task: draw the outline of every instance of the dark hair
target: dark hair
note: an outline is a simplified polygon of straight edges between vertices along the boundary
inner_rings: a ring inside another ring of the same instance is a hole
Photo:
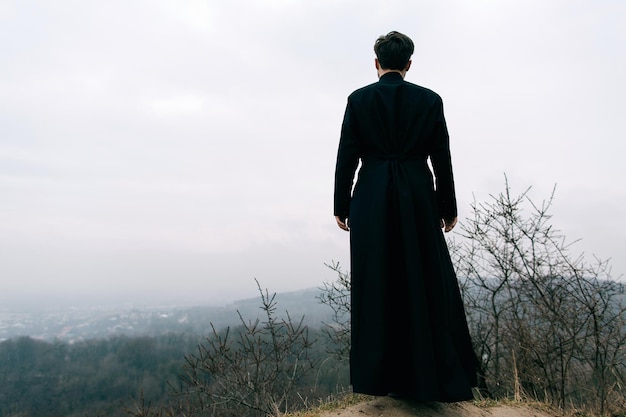
[[[376,41],[374,46],[374,50],[380,64],[383,69],[398,70],[404,70],[414,51],[414,45],[412,40],[407,36],[401,33],[393,31],[384,36],[380,36]]]

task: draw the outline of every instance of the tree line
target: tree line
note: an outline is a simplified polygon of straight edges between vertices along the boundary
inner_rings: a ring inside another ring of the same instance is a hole
[[[210,335],[172,333],[155,336],[116,336],[73,343],[41,341],[26,336],[0,342],[0,417],[46,416],[52,417],[180,415],[263,416],[278,409],[297,410],[316,404],[320,398],[336,394],[348,385],[348,365],[328,353],[336,350],[319,329],[306,327],[302,317],[293,320],[287,312],[283,318],[278,316],[275,295],[261,292],[261,305],[266,319],[239,317],[240,325],[218,329],[213,327]]]
[[[124,404],[130,404],[142,395],[151,402],[156,403],[169,396],[167,381],[175,381],[179,375],[184,355],[197,345],[199,337],[172,334],[155,337],[131,337],[121,336],[104,339],[98,339],[72,344],[61,342],[47,342],[25,337],[0,342],[0,417],[32,416],[63,417],[83,417],[87,415],[119,416],[128,415],[124,410]]]

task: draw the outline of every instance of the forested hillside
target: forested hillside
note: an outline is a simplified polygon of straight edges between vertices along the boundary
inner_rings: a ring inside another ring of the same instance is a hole
[[[169,389],[167,381],[176,382],[184,361],[183,356],[194,349],[198,342],[199,336],[173,334],[156,337],[142,337],[132,338],[123,336],[105,339],[90,340],[73,344],[40,341],[25,337],[0,343],[0,417],[29,416],[66,417],[92,415],[120,416],[125,415],[122,403],[132,404],[132,398],[139,398],[142,390],[147,401],[158,402],[167,397]]]
[[[226,307],[200,307],[147,309],[133,312],[76,312],[48,318],[47,329],[71,329],[63,333],[67,339],[42,340],[27,336],[13,337],[0,343],[0,417],[34,416],[63,417],[105,416],[109,417],[126,416],[138,406],[165,407],[173,401],[172,397],[183,392],[186,386],[182,378],[190,373],[190,365],[195,358],[202,355],[211,338],[242,334],[246,329],[245,324],[257,323],[260,328],[267,319],[260,297],[236,302]],[[326,307],[316,300],[320,290],[312,289],[283,294],[273,299],[272,318],[291,316],[307,331],[307,356],[318,371],[311,378],[299,380],[300,392],[315,391],[323,395],[337,391],[338,387],[347,385],[347,367],[328,360],[330,347],[320,329],[323,321],[330,317]],[[280,298],[280,312],[275,309]]]
[[[74,343],[40,341],[26,337],[0,342],[0,417],[37,416],[45,417],[128,416],[130,411],[142,402],[153,407],[165,407],[172,400],[171,396],[185,388],[180,377],[190,371],[185,356],[198,355],[198,344],[206,343],[205,336],[195,335],[168,334],[154,337],[134,337],[120,336]],[[347,382],[347,369],[334,363],[321,364],[326,359],[328,346],[321,342],[322,336],[319,331],[309,331],[310,340],[320,342],[314,344],[308,355],[316,364],[317,372],[301,382],[301,392],[311,392],[314,385],[317,392],[326,394],[336,392],[338,386],[345,386]],[[230,332],[237,333],[236,327]]]

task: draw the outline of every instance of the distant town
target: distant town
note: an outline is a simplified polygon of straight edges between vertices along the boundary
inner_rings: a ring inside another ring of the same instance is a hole
[[[201,334],[210,332],[211,323],[218,328],[240,325],[239,311],[245,320],[264,319],[260,317],[259,298],[252,298],[235,302],[225,307],[205,306],[161,306],[73,308],[39,311],[34,310],[25,312],[0,311],[0,342],[17,337],[24,336],[47,341],[60,341],[68,343],[120,335],[137,336],[155,336],[171,332]],[[305,316],[306,323],[317,328],[323,322],[329,320],[330,312],[326,306],[320,304],[316,297],[319,293],[319,289],[308,289],[277,295],[277,312],[279,316],[287,312],[293,317]]]

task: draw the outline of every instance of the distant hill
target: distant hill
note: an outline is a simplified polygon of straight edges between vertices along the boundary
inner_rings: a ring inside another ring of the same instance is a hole
[[[209,334],[211,322],[218,329],[240,324],[238,310],[245,320],[254,320],[258,318],[263,322],[260,297],[238,300],[226,306],[158,306],[114,308],[99,307],[79,309],[75,308],[59,309],[52,311],[14,312],[8,311],[0,312],[0,341],[22,336],[28,336],[48,341],[55,340],[70,342],[107,337],[117,335],[140,336],[152,336],[169,333]],[[330,320],[331,312],[327,306],[320,304],[317,297],[321,291],[315,288],[277,294],[276,298],[277,304],[276,316],[286,318],[286,310],[294,321],[304,316],[306,324],[312,327],[319,327],[321,323]]]

